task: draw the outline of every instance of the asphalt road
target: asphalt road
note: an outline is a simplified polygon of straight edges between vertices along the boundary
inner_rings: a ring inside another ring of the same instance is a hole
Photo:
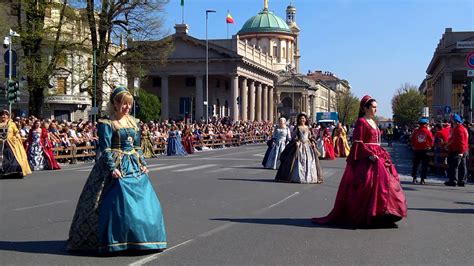
[[[169,247],[167,251],[157,254],[125,255],[108,257],[76,255],[65,252],[65,242],[78,197],[92,166],[91,164],[66,165],[63,170],[36,172],[22,180],[0,180],[0,265],[230,265],[348,265],[361,264],[384,265],[417,265],[421,264],[440,265],[471,265],[474,260],[474,186],[458,187],[444,187],[439,180],[433,179],[423,186],[402,181],[409,208],[408,218],[399,223],[399,229],[386,229],[356,230],[314,226],[309,219],[314,216],[325,216],[332,208],[340,178],[345,166],[345,160],[322,161],[326,181],[319,185],[288,184],[272,182],[277,171],[262,169],[260,163],[265,149],[265,145],[249,145],[243,147],[201,152],[187,157],[162,157],[148,160],[150,176],[161,202],[164,211]],[[397,144],[392,155],[402,174],[402,180],[410,180],[404,174],[409,163],[409,151]]]

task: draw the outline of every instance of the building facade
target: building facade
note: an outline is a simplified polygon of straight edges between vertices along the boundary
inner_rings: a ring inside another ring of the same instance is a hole
[[[450,28],[446,28],[437,46],[433,56],[427,68],[426,72],[427,76],[420,87],[420,91],[427,96],[427,105],[430,109],[430,117],[435,120],[440,120],[449,115],[449,110],[463,114],[466,118],[470,116],[470,111],[462,103],[462,99],[463,85],[471,79],[467,75],[466,57],[469,52],[473,52],[474,48],[458,48],[457,43],[461,41],[474,41],[474,31],[459,32],[455,32]]]
[[[233,120],[274,121],[281,116],[293,118],[300,112],[307,112],[311,118],[317,111],[330,111],[330,99],[334,93],[331,84],[321,80],[315,80],[305,75],[299,74],[300,55],[298,43],[300,31],[296,22],[296,7],[290,4],[286,10],[286,21],[269,11],[268,1],[264,1],[263,10],[245,22],[239,32],[230,39],[209,40],[208,83],[206,83],[206,41],[191,36],[188,31],[189,27],[185,24],[176,24],[174,34],[164,39],[172,38],[174,49],[164,64],[160,64],[158,55],[151,53],[144,56],[143,64],[147,75],[139,81],[142,88],[157,95],[162,102],[161,119],[176,119],[207,120],[205,118],[230,116]],[[129,77],[129,87],[133,84],[136,77]],[[130,41],[129,45],[139,45],[142,43]],[[157,45],[163,40],[156,40]]]

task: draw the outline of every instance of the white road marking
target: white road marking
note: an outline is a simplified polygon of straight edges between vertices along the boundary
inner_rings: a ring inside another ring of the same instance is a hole
[[[226,167],[215,169],[217,170],[206,171],[206,173],[214,173],[226,171],[233,170],[236,168],[248,167],[247,166],[249,165],[237,165],[235,166]]]
[[[185,172],[197,170],[206,168],[210,168],[218,165],[215,164],[207,164],[203,165],[194,167],[186,168],[172,171],[175,172]]]
[[[290,199],[295,196],[299,195],[301,193],[299,192],[294,192],[294,193],[275,203],[271,205],[261,209],[254,212],[255,214],[259,214],[264,212],[279,205],[284,202]]]
[[[30,209],[41,207],[47,206],[69,202],[69,200],[60,200],[62,201],[58,201],[47,203],[31,206],[19,208],[13,209],[13,211],[20,211]]]
[[[194,239],[191,239],[186,241],[169,248],[165,249],[163,252],[152,255],[137,261],[130,264],[128,265],[131,266],[136,266],[143,265],[154,260],[160,256],[164,254],[168,253],[174,249],[194,241]]]
[[[154,171],[158,170],[159,171],[169,169],[176,168],[184,166],[188,166],[190,164],[174,164],[176,165],[171,165],[160,167],[149,168],[148,170],[150,171]]]
[[[232,222],[230,222],[225,223],[225,224],[210,230],[199,235],[198,237],[204,237],[202,238],[208,237],[214,234],[229,228],[236,224]]]

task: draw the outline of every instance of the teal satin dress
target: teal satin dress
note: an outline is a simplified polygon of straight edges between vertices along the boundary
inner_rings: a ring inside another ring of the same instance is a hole
[[[140,167],[146,165],[140,146],[140,133],[133,128],[117,128],[109,120],[101,120],[98,126],[99,143],[102,155],[93,168],[81,194],[69,233],[68,250],[90,250],[104,253],[131,249],[145,250],[152,249],[161,250],[166,248],[166,235],[161,206],[147,174],[141,172]],[[118,179],[113,178],[111,174],[116,167],[122,174],[122,178]]]

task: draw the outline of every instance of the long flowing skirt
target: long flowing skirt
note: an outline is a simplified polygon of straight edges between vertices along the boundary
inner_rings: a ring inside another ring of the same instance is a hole
[[[194,153],[193,136],[187,136],[183,138],[182,142],[185,150],[188,154],[192,154]]]
[[[322,172],[316,149],[312,147],[310,142],[305,143],[298,141],[293,141],[288,144],[280,157],[281,163],[275,178],[275,181],[301,183],[321,183],[323,180]]]
[[[155,156],[154,151],[153,144],[150,138],[146,137],[144,138],[142,138],[141,148],[143,152],[145,158],[151,158]]]
[[[32,170],[37,171],[42,170],[48,167],[47,165],[47,161],[44,154],[43,148],[39,142],[39,138],[38,141],[33,141],[30,146],[29,144],[28,151],[28,161]]]
[[[273,142],[273,144],[267,148],[264,158],[262,162],[263,167],[269,169],[276,169],[278,168],[281,154],[285,148],[286,144],[286,139],[285,141],[281,141]]]
[[[132,249],[141,250],[149,249],[158,250],[166,248],[166,235],[161,206],[157,196],[150,182],[147,174],[139,172],[139,165],[135,156],[124,155],[124,157],[129,156],[129,158],[122,158],[122,171],[125,175],[120,179],[114,179],[106,168],[105,156],[101,157],[92,170],[79,199],[69,234],[68,249],[72,251],[97,251],[102,253]]]
[[[334,146],[334,152],[336,157],[346,157],[349,155],[350,149],[350,148],[346,139],[342,137],[335,137]]]
[[[332,141],[326,139],[324,142],[324,146],[325,154],[324,158],[326,159],[333,160],[335,159],[335,154],[333,145]]]
[[[5,140],[1,146],[3,148],[2,153],[3,159],[2,157],[1,173],[1,177],[6,178],[23,178],[23,171],[21,166],[15,156],[7,141]]]
[[[379,152],[374,153],[379,156],[379,160],[375,162],[371,162],[367,160],[361,160],[353,164],[347,164],[346,168],[339,186],[333,210],[325,217],[312,219],[314,223],[323,224],[329,224],[358,227],[370,226],[386,218],[388,222],[395,222],[407,216],[407,208],[405,196],[401,187],[397,171],[391,162],[388,156],[378,145]]]
[[[167,152],[167,156],[181,155],[185,155],[187,154],[181,141],[180,138],[175,137],[172,137],[168,138]]]

